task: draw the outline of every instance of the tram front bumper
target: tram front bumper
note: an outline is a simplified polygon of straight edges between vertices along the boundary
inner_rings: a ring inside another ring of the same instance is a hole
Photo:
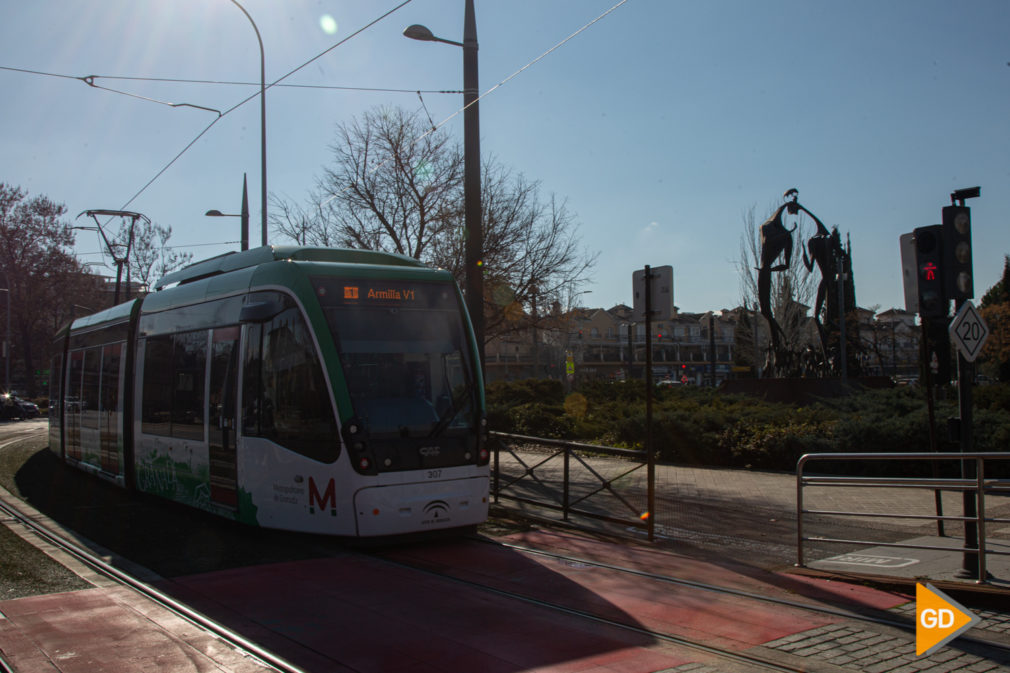
[[[358,536],[374,536],[475,525],[486,520],[488,512],[488,496],[489,480],[487,476],[480,476],[443,481],[401,484],[367,487],[356,492],[354,502],[357,519]]]

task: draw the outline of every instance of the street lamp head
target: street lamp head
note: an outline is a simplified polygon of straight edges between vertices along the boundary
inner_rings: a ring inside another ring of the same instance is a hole
[[[439,42],[456,46],[463,47],[463,43],[441,38],[436,36],[426,27],[422,25],[414,24],[404,29],[403,34],[404,36],[414,40],[425,41]]]
[[[215,209],[211,209],[206,212],[204,216],[219,217],[244,217],[240,214],[230,214],[224,213],[219,210]]]
[[[425,26],[417,24],[413,24],[404,29],[403,34],[407,38],[423,41],[436,41],[436,39],[432,32]]]

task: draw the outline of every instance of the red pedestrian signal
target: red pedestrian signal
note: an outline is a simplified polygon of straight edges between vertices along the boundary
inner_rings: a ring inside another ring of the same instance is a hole
[[[943,258],[943,238],[941,225],[933,225],[914,229],[914,241],[918,272],[918,295],[920,316],[924,318],[947,318],[949,303],[944,282],[945,269],[941,265]]]

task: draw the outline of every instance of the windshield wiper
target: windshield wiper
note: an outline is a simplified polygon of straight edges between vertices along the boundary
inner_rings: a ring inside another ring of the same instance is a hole
[[[465,385],[456,396],[452,398],[450,407],[445,410],[433,426],[432,430],[427,437],[432,438],[441,434],[458,414],[461,410],[460,405],[471,390],[469,385]]]

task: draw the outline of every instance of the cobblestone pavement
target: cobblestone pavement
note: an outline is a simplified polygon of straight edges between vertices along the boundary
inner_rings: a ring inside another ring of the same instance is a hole
[[[916,657],[914,641],[907,636],[894,635],[843,623],[828,626],[787,637],[765,644],[766,648],[803,657],[814,657],[819,661],[864,673],[912,673],[916,671],[931,673],[947,673],[958,671],[977,673],[991,672],[1010,673],[1010,654],[999,659],[985,658],[967,651],[956,640],[930,656]]]
[[[916,657],[914,641],[907,635],[883,632],[851,624],[839,623],[793,635],[765,644],[761,649],[814,660],[828,666],[812,666],[810,670],[858,671],[862,673],[1010,673],[1010,656],[995,658],[982,656],[970,651],[971,646],[964,646],[955,641],[930,656]],[[732,669],[707,663],[689,663],[663,673],[726,673]]]

